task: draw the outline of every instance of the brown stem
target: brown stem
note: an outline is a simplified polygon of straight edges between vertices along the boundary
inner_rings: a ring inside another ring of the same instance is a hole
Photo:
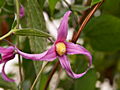
[[[81,11],[82,16],[80,16],[78,23],[81,25],[86,17],[89,13],[91,10],[91,8],[88,8],[88,9],[82,12]],[[92,0],[87,0],[87,2],[83,5],[86,6],[90,6]]]
[[[88,22],[93,15],[94,13],[97,9],[98,8],[101,6],[104,1],[104,0],[103,1],[95,5],[88,15],[83,22],[80,27],[74,38],[73,40],[72,38],[72,42],[75,43],[76,43],[76,42],[78,39],[81,33],[81,32]]]
[[[57,61],[53,68],[53,69],[49,76],[45,86],[44,90],[48,90],[47,89],[52,78],[59,65],[59,61]]]
[[[77,25],[81,25],[86,17],[88,15],[92,8],[88,8],[88,9],[82,12],[81,11],[82,16],[80,16],[77,23],[79,24],[75,25],[74,24],[74,29]],[[87,0],[86,3],[82,4],[85,6],[90,6],[91,2],[91,0]],[[75,37],[77,32],[75,30],[72,37],[72,40],[70,41],[74,40]]]
[[[23,79],[22,76],[22,72],[21,65],[22,67],[21,63],[22,64],[19,53],[18,56],[18,63],[19,61],[18,65],[19,63],[19,69],[20,79],[21,83]]]

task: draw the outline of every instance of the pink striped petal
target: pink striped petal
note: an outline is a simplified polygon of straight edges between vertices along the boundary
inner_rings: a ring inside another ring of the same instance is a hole
[[[71,11],[67,11],[63,17],[63,18],[59,27],[58,30],[57,42],[61,41],[65,41],[67,37],[68,31],[68,22],[69,16],[71,13]]]
[[[2,70],[2,78],[7,81],[10,82],[14,82],[14,80],[9,78],[9,76],[8,78],[6,74],[5,73],[5,69],[4,71],[6,63],[4,63]]]
[[[67,50],[67,54],[71,54],[69,55],[76,54],[82,54],[87,56],[89,61],[89,65],[92,65],[92,57],[90,53],[91,52],[89,52],[83,47],[77,44],[76,44],[69,42],[65,42]]]
[[[0,54],[5,54],[3,53],[7,54],[10,53],[14,51],[14,47],[12,46],[11,46],[7,48],[0,47]]]
[[[0,47],[0,53],[1,55],[0,64],[10,60],[14,58],[15,57],[14,48],[15,47],[11,46],[7,48]]]
[[[43,61],[54,61],[52,60],[56,59],[56,57],[55,46],[52,46],[50,49],[40,54],[28,54],[21,51],[16,48],[17,52],[23,57],[27,59],[36,60],[40,61],[38,60]]]
[[[61,56],[63,57],[58,57],[61,65],[66,71],[69,76],[73,78],[79,78],[85,75],[89,69],[89,68],[84,72],[80,74],[75,74],[72,70],[70,63],[70,62],[67,57],[66,55]]]
[[[7,48],[0,47],[0,53],[4,53],[2,52]]]

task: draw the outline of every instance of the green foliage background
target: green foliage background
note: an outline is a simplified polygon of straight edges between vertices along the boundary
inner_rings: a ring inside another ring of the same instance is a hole
[[[117,84],[116,85],[116,90],[120,90],[120,10],[120,0],[105,0],[105,1],[102,6],[96,11],[100,13],[100,15],[96,16],[94,15],[87,25],[84,29],[80,37],[80,38],[84,40],[84,42],[83,46],[88,49],[91,53],[93,57],[93,65],[86,75],[76,80],[68,77],[69,76],[64,76],[64,79],[59,78],[57,88],[63,88],[63,90],[98,90],[100,89],[96,87],[96,82],[99,81],[103,82],[106,78],[109,80],[111,85]],[[70,18],[69,22],[69,26],[74,28],[77,31],[80,26],[77,22],[77,21],[82,14],[80,12],[85,10],[92,6],[101,1],[102,0],[92,0],[91,4],[88,6],[83,6],[83,0],[75,0],[75,2],[67,7],[64,7],[62,3],[65,0],[48,0],[48,2],[45,0],[19,0],[22,5],[24,6],[25,10],[25,17],[23,17],[20,21],[22,28],[35,28],[31,31],[35,34],[31,36],[30,37],[31,32],[23,32],[27,34],[25,35],[27,36],[19,36],[20,38],[20,49],[25,52],[30,53],[40,53],[46,50],[47,46],[51,44],[52,43],[47,42],[47,38],[50,34],[45,34],[44,36],[42,33],[37,35],[34,31],[34,29],[40,30],[40,32],[48,33],[48,32],[45,25],[45,21],[43,15],[43,11],[47,12],[51,21],[55,19],[59,19],[63,16],[66,11],[70,9],[73,12]],[[24,80],[21,84],[22,88],[25,90],[29,90],[36,76],[42,65],[42,62],[23,59],[22,66],[23,68]],[[0,34],[2,37],[3,33],[2,24],[4,20],[8,25],[8,31],[3,30],[7,33],[11,29],[14,19],[14,15],[16,11],[15,6],[15,1],[13,0],[0,0]],[[87,62],[85,61],[85,57],[84,57],[80,55],[72,55],[74,56],[69,56],[73,70],[77,73],[84,71],[87,66]],[[40,77],[34,90],[43,90],[45,84],[47,80],[49,74],[51,70],[47,72],[43,72]],[[15,83],[9,82],[11,83],[4,81],[0,76],[0,87],[4,88],[6,90],[14,90],[18,89],[18,87]],[[13,38],[17,36],[13,36],[9,39],[15,44],[17,39]],[[48,67],[53,66],[56,61],[48,63]],[[2,46],[7,45],[2,42],[0,42],[1,47]],[[59,8],[55,8],[58,3],[60,6]],[[65,72],[64,71],[63,69],[61,73]],[[56,72],[59,73],[59,70]],[[20,34],[18,31],[18,35]],[[43,35],[41,38],[41,34]]]

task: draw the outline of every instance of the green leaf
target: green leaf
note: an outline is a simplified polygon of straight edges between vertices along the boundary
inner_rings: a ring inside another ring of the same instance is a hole
[[[15,30],[14,34],[22,36],[32,36],[43,37],[47,37],[45,38],[50,37],[50,35],[42,31],[36,29],[24,28],[26,29],[22,28],[24,29]]]
[[[76,80],[74,85],[75,85],[73,90],[95,90],[95,86],[97,79],[96,71],[94,69],[90,69],[85,76],[82,77]]]
[[[1,8],[0,11],[0,15],[4,15],[8,14],[6,15],[14,14],[15,9],[14,0],[0,0],[1,1],[0,5],[1,3],[0,8]],[[4,1],[4,2],[3,3],[3,1]]]
[[[53,19],[58,19],[62,17],[68,10],[68,8],[63,8],[65,9],[61,9],[60,11],[55,13],[53,17],[55,18]]]
[[[59,87],[61,87],[65,90],[95,90],[95,86],[97,79],[97,77],[95,69],[90,69],[83,77],[76,79],[68,78],[68,77],[64,79],[66,80],[61,80],[60,85],[59,83]],[[69,57],[71,61],[71,65],[74,72],[77,73],[81,73],[85,71],[88,65],[88,61],[86,57],[85,59],[85,56],[81,55],[83,56],[79,55],[73,55]]]
[[[76,5],[72,5],[71,8],[73,11],[78,11],[78,12],[86,10],[90,7],[88,6]]]
[[[36,76],[35,69],[34,65],[32,60],[30,60],[23,58],[23,61],[22,65],[24,69],[23,68],[24,76],[24,80],[22,86],[24,90],[29,90],[29,89],[33,83],[33,81],[34,81]],[[24,46],[22,50],[27,53],[31,53],[30,50],[29,40],[30,39],[26,38],[25,43],[21,44]],[[32,73],[31,74],[31,72],[32,72]]]
[[[1,74],[0,77],[0,87],[6,89],[4,90],[9,90],[7,89],[12,90],[17,90],[17,85],[13,82],[8,82],[2,79]]]
[[[24,3],[22,3],[25,8],[25,16],[21,21],[22,24],[21,24],[23,28],[29,28],[27,27],[37,29],[41,31],[46,32],[45,21],[43,16],[43,12],[42,7],[41,8],[38,2],[38,0],[24,0]],[[46,43],[47,45],[46,38],[39,37],[33,36],[28,36],[29,40],[30,50],[31,53],[39,53],[43,52],[46,48]],[[33,61],[34,66],[35,70],[35,74],[37,75],[39,71],[40,70],[42,65],[42,61]],[[39,90],[40,86],[40,81],[39,79],[36,85],[36,88],[33,89],[38,90]],[[22,40],[22,39],[25,37],[21,37],[21,42]],[[32,67],[28,65],[27,65],[27,67]],[[25,40],[24,44],[26,42]],[[31,78],[33,78],[32,76]]]
[[[5,1],[4,0],[0,0],[0,9],[2,7]]]
[[[92,0],[91,5],[92,6],[102,1],[103,0]]]
[[[59,0],[49,0],[49,6],[51,14],[52,15],[53,15],[55,8],[56,5]]]
[[[43,8],[44,4],[46,0],[38,0],[39,3],[41,8]]]
[[[77,3],[82,4],[83,0],[75,0],[75,4],[79,4]]]
[[[111,14],[120,18],[120,10],[119,12],[120,8],[120,0],[108,0],[110,1],[106,0],[105,0],[104,4],[102,6],[102,12],[105,13]]]
[[[111,15],[102,15],[100,16],[95,18],[90,21],[86,27],[85,30],[86,37],[88,37],[88,41],[91,45],[94,50],[103,51],[113,51],[120,50],[120,19]]]

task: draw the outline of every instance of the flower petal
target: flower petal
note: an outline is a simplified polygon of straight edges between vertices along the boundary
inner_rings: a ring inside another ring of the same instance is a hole
[[[11,46],[7,48],[0,47],[0,53],[1,55],[0,64],[10,60],[14,58],[15,56],[14,50],[15,51],[13,46]]]
[[[69,55],[76,54],[82,54],[87,56],[89,60],[89,64],[91,67],[92,63],[92,57],[90,53],[91,52],[89,52],[83,47],[77,44],[76,44],[69,42],[65,42],[67,50],[67,54],[71,54]]]
[[[62,41],[66,40],[68,32],[68,22],[69,16],[71,13],[71,11],[67,11],[63,17],[63,18],[59,27],[58,30],[57,43],[58,41]]]
[[[14,48],[15,47],[11,46],[7,48],[0,47],[0,54],[7,54],[13,52],[14,52]]]
[[[90,69],[88,69],[84,72],[80,74],[75,74],[72,70],[71,65],[70,67],[70,63],[66,55],[61,56],[63,57],[58,57],[62,67],[64,68],[69,76],[73,78],[79,78],[86,74],[86,72]]]
[[[17,52],[23,57],[27,59],[35,60],[46,61],[54,61],[52,60],[56,59],[56,57],[55,46],[52,46],[50,49],[40,54],[28,54],[23,52],[16,48]]]
[[[15,56],[15,54],[13,53],[11,54],[7,54],[3,55],[1,61],[0,59],[0,64],[10,60],[14,58]]]
[[[4,63],[2,70],[2,78],[7,81],[10,82],[14,82],[14,80],[7,77],[6,73],[5,75],[5,69],[4,71],[6,63]]]
[[[23,5],[21,5],[20,8],[20,18],[24,17],[25,15],[25,11]]]

